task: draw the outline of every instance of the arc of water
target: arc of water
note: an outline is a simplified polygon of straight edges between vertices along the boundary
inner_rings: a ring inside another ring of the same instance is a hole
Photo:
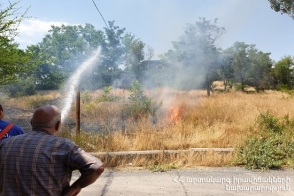
[[[101,47],[98,47],[93,53],[90,57],[83,62],[69,79],[66,86],[69,86],[68,93],[68,94],[65,100],[64,101],[64,106],[62,110],[61,111],[61,120],[64,121],[64,120],[67,116],[72,104],[74,96],[75,96],[76,89],[79,83],[81,77],[84,71],[85,71],[93,65],[99,58],[101,50]]]

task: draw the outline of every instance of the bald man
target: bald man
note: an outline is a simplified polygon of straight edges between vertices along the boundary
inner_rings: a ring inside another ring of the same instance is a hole
[[[60,131],[61,123],[61,111],[55,106],[49,106],[39,107],[34,113],[31,121],[32,131],[26,134],[15,136],[7,140],[3,140],[0,144],[0,196],[19,195],[41,196],[50,195],[64,195],[69,196],[76,195],[85,187],[95,182],[104,170],[103,163],[95,157],[87,153],[68,139],[55,136]],[[73,170],[79,170],[82,176],[70,186],[71,175]]]

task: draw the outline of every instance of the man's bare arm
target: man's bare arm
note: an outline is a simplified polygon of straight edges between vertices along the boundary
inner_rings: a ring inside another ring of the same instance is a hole
[[[73,183],[68,190],[65,191],[64,196],[74,196],[78,194],[81,190],[83,188],[95,182],[99,176],[103,173],[104,169],[104,167],[102,166],[100,167],[92,173],[88,175],[84,176],[82,176]]]

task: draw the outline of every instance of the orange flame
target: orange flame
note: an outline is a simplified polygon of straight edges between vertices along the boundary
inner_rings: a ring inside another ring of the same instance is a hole
[[[174,106],[170,106],[168,109],[168,118],[169,122],[174,124],[180,121],[181,121],[183,112],[183,109],[178,105],[173,105]]]

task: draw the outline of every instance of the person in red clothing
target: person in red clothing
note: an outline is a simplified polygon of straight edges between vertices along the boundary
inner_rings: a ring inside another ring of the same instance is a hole
[[[23,129],[16,125],[14,125],[10,123],[3,120],[5,115],[4,112],[2,105],[0,103],[0,141],[8,138],[12,136],[21,135],[19,134],[24,134],[24,133]],[[5,132],[5,128],[8,127],[8,132],[6,132],[2,137],[1,134],[4,130]],[[9,126],[9,125],[11,125],[10,129]]]
[[[77,195],[85,187],[95,182],[104,171],[104,164],[96,157],[86,152],[69,139],[56,136],[61,128],[61,112],[56,106],[48,105],[36,109],[31,120],[32,130],[28,133],[13,137],[0,142],[0,196],[20,195],[41,196],[51,196],[55,195],[72,196]],[[79,170],[81,175],[74,183],[70,183],[73,170]]]

